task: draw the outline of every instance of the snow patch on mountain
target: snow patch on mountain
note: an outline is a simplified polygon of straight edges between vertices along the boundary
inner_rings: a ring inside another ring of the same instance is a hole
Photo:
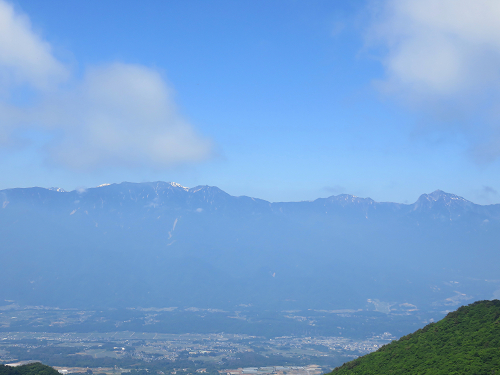
[[[55,187],[50,187],[52,188],[47,189],[51,191],[61,192],[65,192],[67,191],[61,188]]]
[[[190,190],[189,189],[188,187],[183,186],[178,183],[174,182],[170,182],[170,184],[173,188],[174,187],[180,188],[186,191]]]

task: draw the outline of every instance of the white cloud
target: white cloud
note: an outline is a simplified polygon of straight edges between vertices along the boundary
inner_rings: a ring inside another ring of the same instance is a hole
[[[373,31],[373,37],[380,39],[389,49],[384,61],[390,83],[402,89],[409,89],[437,95],[453,95],[458,90],[465,90],[485,83],[493,75],[496,80],[499,76],[498,65],[485,61],[493,57],[500,61],[500,2],[493,0],[389,0]]]
[[[54,160],[73,168],[85,169],[100,166],[125,166],[138,167],[146,165],[156,168],[160,168],[186,162],[197,162],[206,159],[210,155],[212,146],[210,141],[199,136],[187,122],[179,115],[173,100],[171,91],[157,71],[142,66],[116,63],[90,69],[78,87],[68,92],[61,92],[54,96],[50,96],[37,114],[37,119],[42,119],[46,126],[62,130],[63,135],[51,152]]]
[[[38,89],[48,89],[68,77],[68,71],[65,66],[53,57],[50,44],[44,41],[32,31],[29,19],[24,15],[16,13],[12,5],[0,0],[0,77],[3,88],[18,84],[28,84],[33,86]]]
[[[65,167],[82,170],[113,166],[132,167],[167,168],[174,165],[202,161],[212,156],[212,142],[198,135],[188,121],[179,114],[174,101],[172,91],[159,72],[146,66],[117,63],[88,68],[83,78],[79,81],[69,76],[69,70],[51,54],[51,46],[32,31],[27,17],[16,13],[11,5],[0,0],[0,80],[1,87],[8,93],[27,84],[37,93],[37,102],[30,106],[15,106],[5,95],[0,103],[0,143],[5,145],[12,141],[14,131],[35,129],[54,134],[54,140],[47,145],[46,149],[49,160]]]
[[[385,68],[386,76],[379,86],[387,93],[402,98],[407,102],[421,110],[440,115],[441,120],[448,117],[448,129],[466,133],[469,137],[477,158],[490,159],[500,155],[500,138],[499,115],[495,109],[500,103],[500,21],[500,2],[496,0],[389,0],[383,3],[367,36],[370,43],[381,46],[383,64]]]

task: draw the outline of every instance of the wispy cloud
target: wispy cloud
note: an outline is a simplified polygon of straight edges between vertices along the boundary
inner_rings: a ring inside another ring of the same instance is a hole
[[[466,0],[388,0],[379,7],[367,36],[370,45],[380,47],[379,51],[385,70],[385,78],[377,83],[383,92],[401,99],[415,108],[432,116],[448,130],[466,135],[470,142],[472,155],[478,161],[490,161],[500,156],[500,113],[497,109],[500,102],[500,25],[500,2],[493,0],[470,1]]]
[[[47,144],[45,156],[51,161],[68,168],[83,170],[109,166],[165,168],[179,164],[197,162],[207,159],[212,155],[212,144],[210,140],[199,135],[187,120],[177,110],[172,90],[158,71],[145,66],[120,63],[113,63],[89,67],[81,80],[71,76],[69,68],[55,58],[49,43],[33,32],[28,17],[17,13],[11,5],[0,0],[0,81],[3,91],[0,97],[0,144],[8,145],[13,139],[13,133],[20,130],[35,129],[53,134],[53,140]],[[35,94],[36,99],[28,105],[15,104],[11,97],[14,92],[26,87]]]
[[[323,189],[327,192],[331,194],[340,194],[345,193],[346,190],[345,187],[338,185],[335,185],[331,186],[325,186]]]
[[[478,199],[481,203],[485,203],[489,204],[497,197],[498,193],[498,191],[493,188],[489,186],[483,186],[482,189],[477,191],[476,195]]]

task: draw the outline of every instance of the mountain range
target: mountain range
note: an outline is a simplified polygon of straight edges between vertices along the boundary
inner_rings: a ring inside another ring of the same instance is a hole
[[[69,192],[55,188],[14,188],[0,191],[0,299],[22,304],[68,307],[146,307],[193,306],[205,308],[231,308],[242,305],[263,309],[373,309],[382,313],[403,314],[418,310],[446,310],[468,301],[500,296],[499,264],[500,258],[500,205],[478,205],[458,196],[440,191],[422,195],[414,204],[378,202],[345,194],[301,202],[268,202],[257,198],[231,196],[217,187],[201,186],[190,188],[168,182],[134,183],[125,182]]]

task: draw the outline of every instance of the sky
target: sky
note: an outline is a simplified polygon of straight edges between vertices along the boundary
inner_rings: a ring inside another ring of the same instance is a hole
[[[291,0],[189,1],[120,1],[84,0],[0,1],[0,189],[39,186],[70,190],[120,182],[174,181],[188,187],[212,184],[232,195],[245,195],[272,201],[302,201],[346,193],[381,201],[412,203],[422,194],[441,189],[480,204],[500,203],[500,22],[500,2],[494,0],[295,1]]]

